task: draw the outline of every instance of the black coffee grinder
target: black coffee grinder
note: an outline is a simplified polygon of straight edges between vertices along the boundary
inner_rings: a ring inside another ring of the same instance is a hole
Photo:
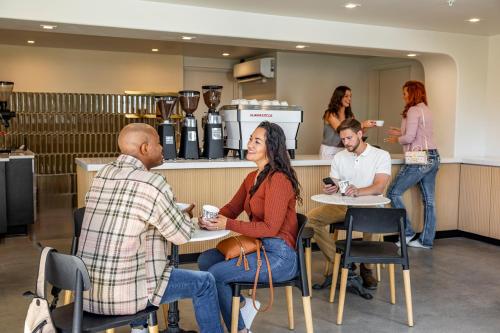
[[[178,95],[168,95],[164,96],[155,96],[156,109],[156,113],[161,116],[163,121],[158,127],[158,131],[161,142],[163,149],[163,158],[166,160],[173,160],[177,158],[176,149],[176,142],[175,125],[170,119],[171,115],[175,108],[178,99]]]
[[[14,82],[0,81],[0,119],[2,122],[4,127],[7,128],[9,127],[9,120],[13,117],[15,117],[15,112],[9,111],[8,106],[9,98],[13,90]]]
[[[204,134],[203,157],[210,159],[218,159],[224,157],[224,151],[222,123],[222,119],[217,109],[220,102],[222,86],[214,85],[204,85],[202,88],[204,101],[208,108],[208,113],[204,119]]]
[[[179,158],[192,159],[199,159],[199,143],[197,127],[197,121],[193,114],[198,105],[200,95],[199,91],[186,90],[182,91],[179,91],[179,97],[181,108],[187,114],[183,121],[181,131],[181,139],[179,153]]]

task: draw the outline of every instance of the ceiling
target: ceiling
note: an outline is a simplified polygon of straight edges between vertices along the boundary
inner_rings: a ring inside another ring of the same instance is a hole
[[[283,16],[303,17],[324,20],[415,29],[479,35],[495,35],[500,34],[500,0],[451,0],[454,6],[449,6],[449,0],[306,0],[202,0],[144,0],[149,1],[240,11]],[[358,8],[352,9],[347,9],[343,6],[349,2],[362,5]],[[473,24],[465,21],[473,17],[481,18],[481,22]]]

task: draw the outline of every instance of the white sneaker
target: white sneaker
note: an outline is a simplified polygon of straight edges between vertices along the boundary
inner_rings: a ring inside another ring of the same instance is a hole
[[[410,241],[408,244],[409,247],[419,248],[428,249],[432,249],[432,247],[424,245],[417,239],[416,240]]]
[[[144,327],[142,328],[133,328],[131,329],[131,333],[148,333],[148,328],[144,328]]]
[[[250,298],[245,297],[245,304],[240,310],[245,326],[248,330],[250,333],[250,329],[253,321],[258,312],[254,307],[253,304],[253,300]],[[260,302],[256,300],[255,303],[257,308],[260,309]]]
[[[404,237],[406,238],[406,244],[409,245],[409,243],[415,235],[411,235],[413,236],[408,236]],[[396,246],[401,247],[401,244],[399,240],[395,243]]]

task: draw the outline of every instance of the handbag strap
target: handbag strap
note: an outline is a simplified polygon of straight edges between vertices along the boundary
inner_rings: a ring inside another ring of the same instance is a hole
[[[424,131],[423,135],[424,135],[425,149],[427,152],[428,148],[428,144],[426,136],[425,127],[425,117],[424,112],[422,107],[419,107],[422,116],[422,120]],[[413,142],[410,146],[410,151],[414,151],[413,146]],[[423,147],[420,147],[420,151],[422,148]]]
[[[272,273],[271,268],[264,245],[262,245],[263,252],[266,262],[268,271],[269,279],[270,300],[266,307],[262,310],[258,309],[256,305],[256,301],[257,285],[259,278],[260,271],[262,264],[261,256],[260,251],[260,247],[257,247],[257,268],[253,287],[252,294],[252,299],[254,308],[259,312],[265,312],[269,310],[272,306],[274,299],[274,291],[272,277]]]
[[[46,298],[45,289],[45,270],[47,257],[49,252],[53,250],[51,247],[44,247],[41,254],[39,265],[39,269],[37,279],[36,289],[35,292],[38,297],[42,298]]]

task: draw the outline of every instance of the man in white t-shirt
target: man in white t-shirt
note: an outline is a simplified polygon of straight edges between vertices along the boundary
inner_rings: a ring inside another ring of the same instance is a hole
[[[391,171],[391,159],[388,152],[365,143],[362,139],[363,134],[360,122],[351,118],[343,121],[337,129],[341,139],[346,149],[336,154],[332,162],[330,176],[336,183],[347,180],[350,184],[344,192],[348,196],[379,195],[383,193],[390,179]],[[314,229],[314,237],[319,247],[329,262],[332,262],[335,252],[335,245],[326,227],[333,223],[343,221],[347,210],[347,206],[329,205],[323,205],[308,212],[309,225]],[[368,289],[373,289],[377,288],[377,282],[372,273],[373,268],[360,264],[360,274],[363,279],[363,286]],[[325,193],[332,194],[338,191],[337,185],[327,185],[323,189]],[[363,240],[378,240],[379,235],[364,233]],[[321,285],[315,285],[315,289],[325,288],[331,284],[331,276]]]

